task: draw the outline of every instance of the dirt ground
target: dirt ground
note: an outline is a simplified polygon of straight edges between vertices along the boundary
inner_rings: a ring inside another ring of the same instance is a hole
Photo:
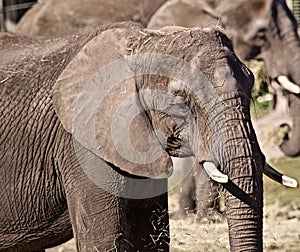
[[[300,189],[288,189],[264,177],[265,196],[264,219],[264,251],[271,252],[300,252]],[[184,220],[170,220],[171,244],[171,252],[218,252],[229,251],[227,224],[225,218],[221,218],[217,223],[199,223],[192,215]],[[283,121],[289,120],[284,113],[265,117],[259,120],[255,120],[254,124],[261,147],[266,156],[267,160],[270,160],[271,164],[283,172],[300,180],[300,169],[300,158],[291,159],[283,158],[283,155],[275,144],[277,141],[277,127]],[[69,241],[69,242],[58,247],[46,250],[48,252],[72,252],[76,251],[74,240]],[[169,196],[169,206],[170,212],[175,212],[178,206],[177,201],[178,193],[173,191]]]

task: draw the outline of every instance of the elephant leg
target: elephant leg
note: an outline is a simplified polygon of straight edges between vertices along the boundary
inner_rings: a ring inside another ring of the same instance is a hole
[[[168,251],[169,241],[167,187],[167,179],[147,180],[139,178],[130,178],[128,174],[120,174],[121,171],[103,161],[83,147],[76,150],[75,157],[70,158],[72,165],[67,165],[63,172],[64,181],[69,211],[77,247],[77,251]],[[165,193],[158,195],[157,191]]]
[[[120,219],[121,199],[114,195],[108,193],[95,185],[87,178],[80,177],[80,183],[73,183],[69,185],[66,191],[67,193],[68,206],[74,235],[76,242],[77,251],[114,251],[115,246],[115,242],[118,238],[118,234],[121,233],[120,226]]]
[[[103,191],[96,194],[92,193],[85,196],[88,201],[93,201],[93,203],[83,201],[83,199],[77,199],[78,206],[71,210],[70,209],[72,221],[74,225],[76,242],[78,251],[168,251],[169,247],[169,220],[167,204],[167,194],[146,199],[126,199],[112,195],[107,192]],[[96,188],[91,188],[94,192]],[[101,205],[100,208],[96,205]],[[99,195],[101,199],[97,198]]]
[[[199,184],[196,186],[196,208],[197,218],[200,220],[210,219],[214,219],[216,214],[219,213],[220,206],[219,205],[219,198],[220,198],[219,194],[218,185],[216,182],[210,180],[202,184],[197,183]]]
[[[122,226],[125,227],[123,234],[120,238],[120,243],[121,251],[136,251],[134,250],[143,251],[169,251],[169,219],[167,201],[168,194],[166,192],[165,194],[146,199],[124,199],[126,210],[125,217],[122,221]]]
[[[195,198],[195,205],[196,215],[199,220],[207,220],[207,218],[213,218],[216,213],[219,212],[219,200],[220,196],[219,194],[218,183],[215,182],[209,179],[201,164],[195,164],[193,167],[193,180],[194,189],[193,187]]]
[[[179,194],[178,202],[179,208],[172,216],[173,220],[174,219],[186,218],[189,214],[194,212],[195,208],[195,189],[194,178],[194,174],[193,170],[184,178],[179,187],[179,191],[178,196]]]

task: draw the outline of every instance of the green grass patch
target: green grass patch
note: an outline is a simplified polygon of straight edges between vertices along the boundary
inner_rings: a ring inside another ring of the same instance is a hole
[[[272,111],[273,103],[272,101],[258,101],[257,98],[253,98],[250,105],[251,118],[254,119],[259,119],[265,116],[271,112]]]
[[[287,206],[285,205],[291,204],[295,205],[300,208],[300,188],[288,188],[281,185],[277,183],[265,176],[264,177],[264,194],[265,204],[269,204],[278,203],[282,206]],[[294,178],[300,181],[300,157],[294,158],[283,157],[279,159],[270,160],[270,164],[279,171],[284,174]]]

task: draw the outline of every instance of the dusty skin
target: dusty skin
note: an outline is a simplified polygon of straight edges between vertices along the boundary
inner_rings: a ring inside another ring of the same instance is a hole
[[[264,177],[265,191],[264,226],[264,251],[269,252],[296,252],[300,251],[300,230],[299,226],[300,220],[300,189],[288,189],[283,187]],[[195,220],[194,216],[190,216],[187,220],[170,220],[171,242],[171,252],[222,252],[229,251],[228,234],[226,219],[219,218],[219,221],[215,223],[200,223]],[[286,166],[284,172],[300,180],[300,172],[296,170],[297,166],[299,170],[300,158],[283,158],[281,152],[271,143],[267,143],[266,137],[270,138],[270,135],[274,130],[277,124],[281,122],[282,117],[275,117],[269,116],[253,123],[256,128],[256,132],[262,132],[257,136],[262,143],[262,148],[264,152],[269,154],[269,158],[274,166],[282,167]],[[75,252],[76,250],[74,239],[60,246],[46,250],[48,252]],[[169,208],[171,213],[175,211],[178,207],[177,200],[178,195],[176,189],[169,193]]]

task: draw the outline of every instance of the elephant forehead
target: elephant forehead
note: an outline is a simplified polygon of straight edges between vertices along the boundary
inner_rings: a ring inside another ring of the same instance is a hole
[[[136,53],[162,53],[175,56],[182,59],[189,61],[193,56],[196,53],[200,50],[206,50],[209,48],[216,48],[210,53],[214,53],[219,47],[223,45],[224,41],[223,36],[226,37],[222,32],[222,31],[215,26],[204,28],[194,27],[196,28],[192,28],[174,27],[168,26],[158,30],[145,29],[140,32],[141,36],[132,38],[130,46],[131,50]],[[228,42],[230,40],[227,38]]]

